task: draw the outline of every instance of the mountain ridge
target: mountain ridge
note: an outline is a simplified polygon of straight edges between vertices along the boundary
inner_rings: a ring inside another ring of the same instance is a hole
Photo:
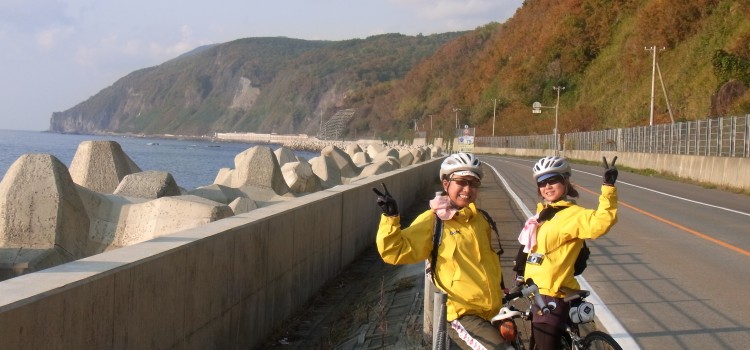
[[[302,133],[316,135],[322,120],[328,118],[340,109],[357,109],[343,136],[394,139],[413,138],[415,127],[432,135],[451,135],[456,123],[477,127],[477,135],[486,136],[496,129],[498,135],[552,134],[551,110],[533,116],[530,105],[537,101],[548,107],[557,104],[555,86],[563,87],[559,102],[560,132],[588,131],[606,128],[649,125],[652,76],[655,80],[654,123],[664,123],[743,113],[750,109],[750,62],[750,3],[736,0],[622,0],[527,0],[506,23],[492,22],[471,31],[412,36],[390,34],[340,41],[310,41],[286,38],[246,38],[208,47],[157,66],[136,71],[67,111],[52,113],[50,131],[87,133],[102,132],[201,135],[216,132]],[[656,48],[656,66],[652,65],[653,53],[646,48]]]

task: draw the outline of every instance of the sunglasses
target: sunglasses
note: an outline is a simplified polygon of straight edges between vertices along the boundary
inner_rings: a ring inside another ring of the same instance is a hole
[[[472,188],[477,188],[481,186],[481,181],[479,180],[471,180],[455,178],[452,178],[448,181],[451,181],[462,187],[466,187],[468,186]]]
[[[555,176],[550,178],[537,182],[538,187],[543,188],[541,187],[545,187],[548,185],[554,185],[563,182],[563,178],[560,176]]]

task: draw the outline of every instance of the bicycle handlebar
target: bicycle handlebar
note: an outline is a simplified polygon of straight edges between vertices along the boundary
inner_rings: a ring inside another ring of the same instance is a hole
[[[518,298],[522,296],[527,297],[532,296],[534,302],[539,308],[539,315],[545,314],[544,315],[548,314],[557,307],[555,301],[551,301],[547,304],[544,303],[544,301],[539,292],[538,286],[535,284],[531,278],[530,278],[525,281],[526,287],[522,288],[519,292],[510,293],[505,296],[506,300],[510,300]]]

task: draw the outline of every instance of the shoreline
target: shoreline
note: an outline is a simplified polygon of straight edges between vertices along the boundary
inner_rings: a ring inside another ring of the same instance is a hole
[[[335,146],[343,150],[348,146],[354,144],[361,146],[375,144],[393,147],[406,144],[402,142],[375,140],[321,140],[316,137],[310,137],[304,134],[271,134],[249,133],[217,133],[213,136],[203,135],[199,136],[193,135],[157,134],[142,134],[126,133],[104,132],[86,133],[60,132],[47,130],[40,132],[69,135],[113,136],[122,137],[185,140],[190,140],[210,142],[235,143],[261,145],[276,145],[297,151],[314,152],[319,152],[328,146]],[[415,146],[426,145],[424,139],[415,139],[411,146]]]

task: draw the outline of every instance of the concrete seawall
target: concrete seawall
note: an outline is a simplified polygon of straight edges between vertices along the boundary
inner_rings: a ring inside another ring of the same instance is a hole
[[[402,207],[410,207],[415,199],[431,196],[441,159],[436,159],[380,175],[375,176],[218,221],[12,279],[0,283],[0,338],[5,349],[253,349],[269,336],[272,330],[297,311],[326,283],[373,243],[380,212],[374,202],[375,198],[370,188],[384,182]]]

